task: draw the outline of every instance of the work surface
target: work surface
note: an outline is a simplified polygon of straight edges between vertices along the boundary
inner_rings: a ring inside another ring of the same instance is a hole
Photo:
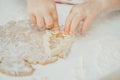
[[[1,74],[0,75],[0,80],[120,80],[120,12],[115,12],[108,15],[104,16],[100,18],[93,24],[88,32],[84,35],[80,36],[78,40],[75,41],[71,49],[70,55],[65,59],[61,60],[58,61],[58,62],[44,66],[38,65],[33,66],[38,70],[35,71],[33,75],[25,77],[12,77]],[[26,20],[28,19],[26,9],[26,4],[24,1],[26,0],[0,0],[0,25],[4,25],[6,23],[11,20],[17,20],[15,21],[22,20]],[[65,21],[66,18],[72,6],[69,5],[57,4],[57,8],[59,16],[59,21],[60,25],[64,25]]]

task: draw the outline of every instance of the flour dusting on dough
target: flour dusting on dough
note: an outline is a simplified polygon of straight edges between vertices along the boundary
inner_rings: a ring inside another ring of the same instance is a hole
[[[69,52],[70,47],[73,41],[74,37],[69,35],[65,35],[62,33],[57,33],[53,31],[46,31],[46,35],[44,37],[44,45],[46,53],[53,55],[51,56],[56,56],[62,58],[68,57],[67,56]]]
[[[67,36],[61,33],[55,33],[51,31],[46,31],[43,29],[38,30],[36,26],[29,23],[29,21],[22,21],[14,22],[16,21],[11,21],[5,25],[0,27],[0,72],[3,73],[14,76],[23,76],[32,74],[34,71],[34,67],[33,69],[32,64],[41,64],[43,65],[55,62],[56,61],[60,58],[58,57],[66,57],[67,55],[73,40],[71,36]]]

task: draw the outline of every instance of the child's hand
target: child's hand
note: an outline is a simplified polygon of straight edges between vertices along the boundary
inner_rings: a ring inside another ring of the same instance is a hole
[[[65,25],[64,32],[67,34],[74,34],[76,32],[80,22],[83,22],[83,25],[81,29],[79,30],[82,32],[86,31],[91,24],[93,23],[100,13],[104,11],[104,8],[102,2],[96,2],[99,0],[94,1],[96,0],[93,0],[93,2],[90,0],[89,1],[82,4],[76,5],[73,7],[68,17],[67,18]]]
[[[40,27],[45,27],[50,29],[53,28],[56,30],[59,30],[58,19],[58,14],[57,14],[55,2],[52,0],[27,0],[28,4],[28,11],[30,19],[33,24],[37,24],[39,28]]]

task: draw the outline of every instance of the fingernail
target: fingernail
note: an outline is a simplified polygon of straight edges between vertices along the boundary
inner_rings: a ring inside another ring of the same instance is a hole
[[[56,33],[60,33],[60,30],[55,30]]]
[[[65,34],[64,30],[63,32],[62,30],[61,33]]]
[[[70,34],[71,35],[74,33],[71,31]]]
[[[83,31],[82,27],[80,30],[81,34]]]

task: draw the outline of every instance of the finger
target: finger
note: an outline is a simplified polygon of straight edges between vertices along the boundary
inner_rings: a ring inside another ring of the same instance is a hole
[[[79,16],[78,14],[78,16],[76,15],[73,19],[71,24],[70,27],[70,34],[72,35],[76,33],[74,32],[76,32],[81,21],[83,21],[84,17],[83,16]]]
[[[52,11],[52,15],[54,23],[54,27],[53,25],[55,31],[58,32],[60,32],[60,29],[58,21],[58,14],[56,9],[55,7]]]
[[[65,24],[64,32],[65,34],[69,34],[71,22],[74,16],[72,13],[67,17]]]
[[[85,32],[89,27],[90,26],[91,26],[93,22],[96,18],[95,14],[94,16],[90,16],[85,19],[83,26],[80,30],[80,32]]]
[[[53,27],[56,32],[60,32],[60,29],[58,21],[58,17],[53,16],[54,18],[54,27]]]
[[[37,15],[37,22],[38,28],[45,27],[45,24],[44,19],[41,15]]]
[[[35,15],[31,14],[29,16],[30,20],[33,24],[37,24]]]
[[[45,22],[46,26],[46,28],[50,28],[49,29],[53,28],[53,19],[52,15],[48,13],[49,14],[45,14],[44,17]]]
[[[58,18],[57,11],[53,11],[52,14],[53,20],[56,22],[58,22]]]
[[[60,32],[60,28],[58,22],[54,22],[54,29],[53,27],[54,31],[59,32]]]

